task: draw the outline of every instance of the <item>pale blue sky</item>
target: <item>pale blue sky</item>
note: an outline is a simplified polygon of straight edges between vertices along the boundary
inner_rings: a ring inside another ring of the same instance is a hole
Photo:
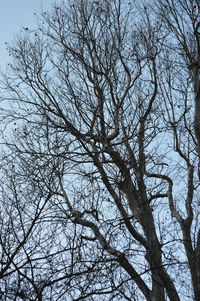
[[[13,35],[20,32],[20,30],[23,26],[26,27],[33,27],[35,23],[35,19],[34,15],[35,11],[37,13],[41,11],[41,9],[45,10],[49,8],[54,1],[58,2],[58,0],[0,0],[0,69],[4,68],[9,59],[5,46],[5,42],[9,42],[13,40]]]

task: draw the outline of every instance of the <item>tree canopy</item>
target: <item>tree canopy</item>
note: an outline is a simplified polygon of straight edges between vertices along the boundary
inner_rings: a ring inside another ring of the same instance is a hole
[[[76,0],[53,5],[50,12],[43,11],[37,18],[36,28],[24,28],[24,33],[19,34],[8,48],[11,59],[6,73],[2,74],[0,83],[1,117],[1,134],[0,199],[0,295],[3,300],[53,300],[95,300],[200,301],[200,199],[199,194],[200,118],[200,3],[196,0],[161,0],[143,1],[109,0]]]

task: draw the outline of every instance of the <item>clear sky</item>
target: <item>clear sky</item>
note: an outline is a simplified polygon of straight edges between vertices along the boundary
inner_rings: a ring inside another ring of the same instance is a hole
[[[11,42],[14,34],[19,33],[22,27],[31,27],[35,24],[35,20],[34,13],[38,13],[42,10],[46,10],[51,7],[51,5],[54,1],[58,2],[58,0],[0,0],[0,69],[2,70],[5,66],[9,59],[9,57],[5,46],[5,42]]]

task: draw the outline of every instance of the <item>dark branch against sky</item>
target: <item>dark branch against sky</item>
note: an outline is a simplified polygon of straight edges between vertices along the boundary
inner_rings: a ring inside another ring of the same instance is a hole
[[[55,1],[51,0],[1,0],[0,3],[0,69],[4,68],[9,59],[8,51],[7,53],[6,48],[5,42],[11,42],[13,39],[15,34],[19,33],[23,27],[30,27],[35,26],[35,18],[34,14],[39,12],[42,10],[50,9],[51,4]]]

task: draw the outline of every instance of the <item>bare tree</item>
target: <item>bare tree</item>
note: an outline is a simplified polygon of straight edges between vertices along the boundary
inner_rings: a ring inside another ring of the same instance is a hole
[[[2,274],[2,282],[15,281],[17,292],[14,300],[92,300],[136,300],[159,301],[200,300],[200,253],[198,152],[200,141],[198,131],[199,67],[199,3],[194,7],[194,1],[155,1],[155,5],[145,4],[137,5],[123,0],[101,1],[78,0],[55,5],[50,12],[43,12],[38,21],[38,28],[34,30],[26,28],[24,34],[19,35],[9,49],[12,59],[7,72],[1,79],[2,90],[1,97],[4,108],[1,113],[2,121],[7,127],[4,133],[6,155],[3,155],[2,162],[16,168],[10,169],[8,180],[16,179],[4,190],[9,197],[8,210],[5,215],[15,229],[12,205],[16,208],[20,237],[17,232],[8,231],[10,239],[17,242],[15,249],[7,251],[10,275]],[[6,250],[5,244],[1,239],[1,248]],[[184,25],[191,29],[187,35]]]
[[[172,40],[170,44],[175,52],[182,58],[183,69],[186,68],[192,71],[190,77],[193,83],[194,91],[194,130],[197,142],[198,148],[198,152],[200,152],[200,122],[199,118],[200,114],[200,110],[199,106],[200,100],[200,78],[199,74],[200,66],[200,11],[199,1],[180,1],[169,0],[165,1],[155,1],[157,8],[157,15],[161,20],[168,28],[171,33],[169,36]]]

